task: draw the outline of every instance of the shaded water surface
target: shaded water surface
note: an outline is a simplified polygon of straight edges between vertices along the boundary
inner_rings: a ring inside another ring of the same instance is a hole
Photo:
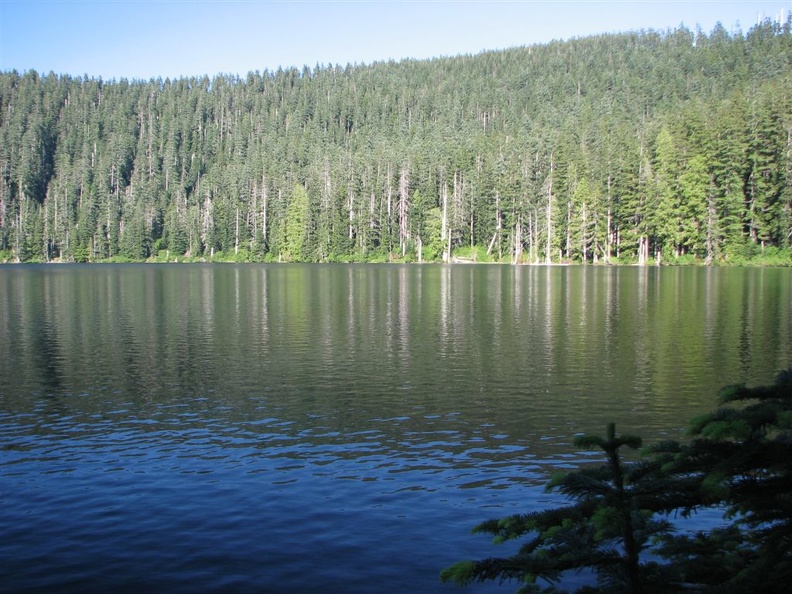
[[[549,473],[596,456],[570,447],[574,434],[603,431],[607,422],[651,440],[681,437],[690,417],[714,407],[716,389],[730,383],[768,384],[777,371],[792,364],[792,271],[775,269],[629,268],[470,266],[176,265],[0,266],[0,592],[236,591],[241,592],[455,592],[455,587],[438,583],[438,571],[455,560],[509,553],[468,532],[479,521],[554,503],[541,488]],[[482,584],[475,592],[512,591],[515,585]]]

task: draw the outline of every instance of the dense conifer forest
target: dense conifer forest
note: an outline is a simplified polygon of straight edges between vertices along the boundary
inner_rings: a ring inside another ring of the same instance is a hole
[[[0,261],[207,260],[264,261],[441,261],[455,258],[512,262],[741,263],[756,260],[792,265],[792,35],[789,25],[766,21],[744,33],[717,27],[709,33],[685,29],[611,34],[458,57],[341,66],[331,65],[176,80],[113,80],[13,71],[0,74]]]

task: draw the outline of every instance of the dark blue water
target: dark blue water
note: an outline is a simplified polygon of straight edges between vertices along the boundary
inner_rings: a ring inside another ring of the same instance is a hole
[[[508,554],[509,550],[469,531],[479,521],[558,503],[541,489],[550,472],[597,458],[570,447],[574,434],[602,431],[608,421],[647,440],[682,436],[689,418],[714,406],[716,389],[731,382],[769,383],[777,370],[792,365],[792,271],[768,269],[692,269],[472,266],[323,266],[99,265],[0,267],[0,592],[315,592],[454,592],[457,587],[438,583],[439,570],[459,559]],[[474,592],[512,591],[516,585],[482,584]]]

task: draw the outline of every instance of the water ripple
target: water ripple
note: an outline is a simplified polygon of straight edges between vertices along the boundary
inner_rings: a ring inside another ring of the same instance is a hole
[[[216,267],[128,267],[0,270],[0,292],[10,313],[0,328],[0,350],[8,372],[0,375],[0,590],[18,592],[313,592],[320,588],[355,594],[386,584],[389,591],[448,592],[436,579],[439,569],[457,560],[493,555],[488,538],[470,537],[470,529],[483,519],[559,504],[541,488],[551,473],[598,460],[595,452],[578,452],[570,445],[575,434],[602,431],[608,421],[648,439],[680,437],[689,417],[711,407],[716,389],[727,382],[763,382],[792,359],[789,272],[769,272],[760,278],[730,272],[522,267]],[[499,592],[497,585],[482,584],[476,592]]]

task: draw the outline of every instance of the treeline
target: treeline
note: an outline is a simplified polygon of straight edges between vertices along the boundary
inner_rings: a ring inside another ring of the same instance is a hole
[[[716,27],[710,34],[684,29],[614,34],[451,58],[254,72],[247,75],[136,81],[10,72],[0,74],[0,261],[78,261],[210,258],[244,261],[318,261],[447,260],[456,256],[519,262],[743,262],[759,254],[791,263],[792,223],[792,36],[789,26],[767,21],[742,34]]]

